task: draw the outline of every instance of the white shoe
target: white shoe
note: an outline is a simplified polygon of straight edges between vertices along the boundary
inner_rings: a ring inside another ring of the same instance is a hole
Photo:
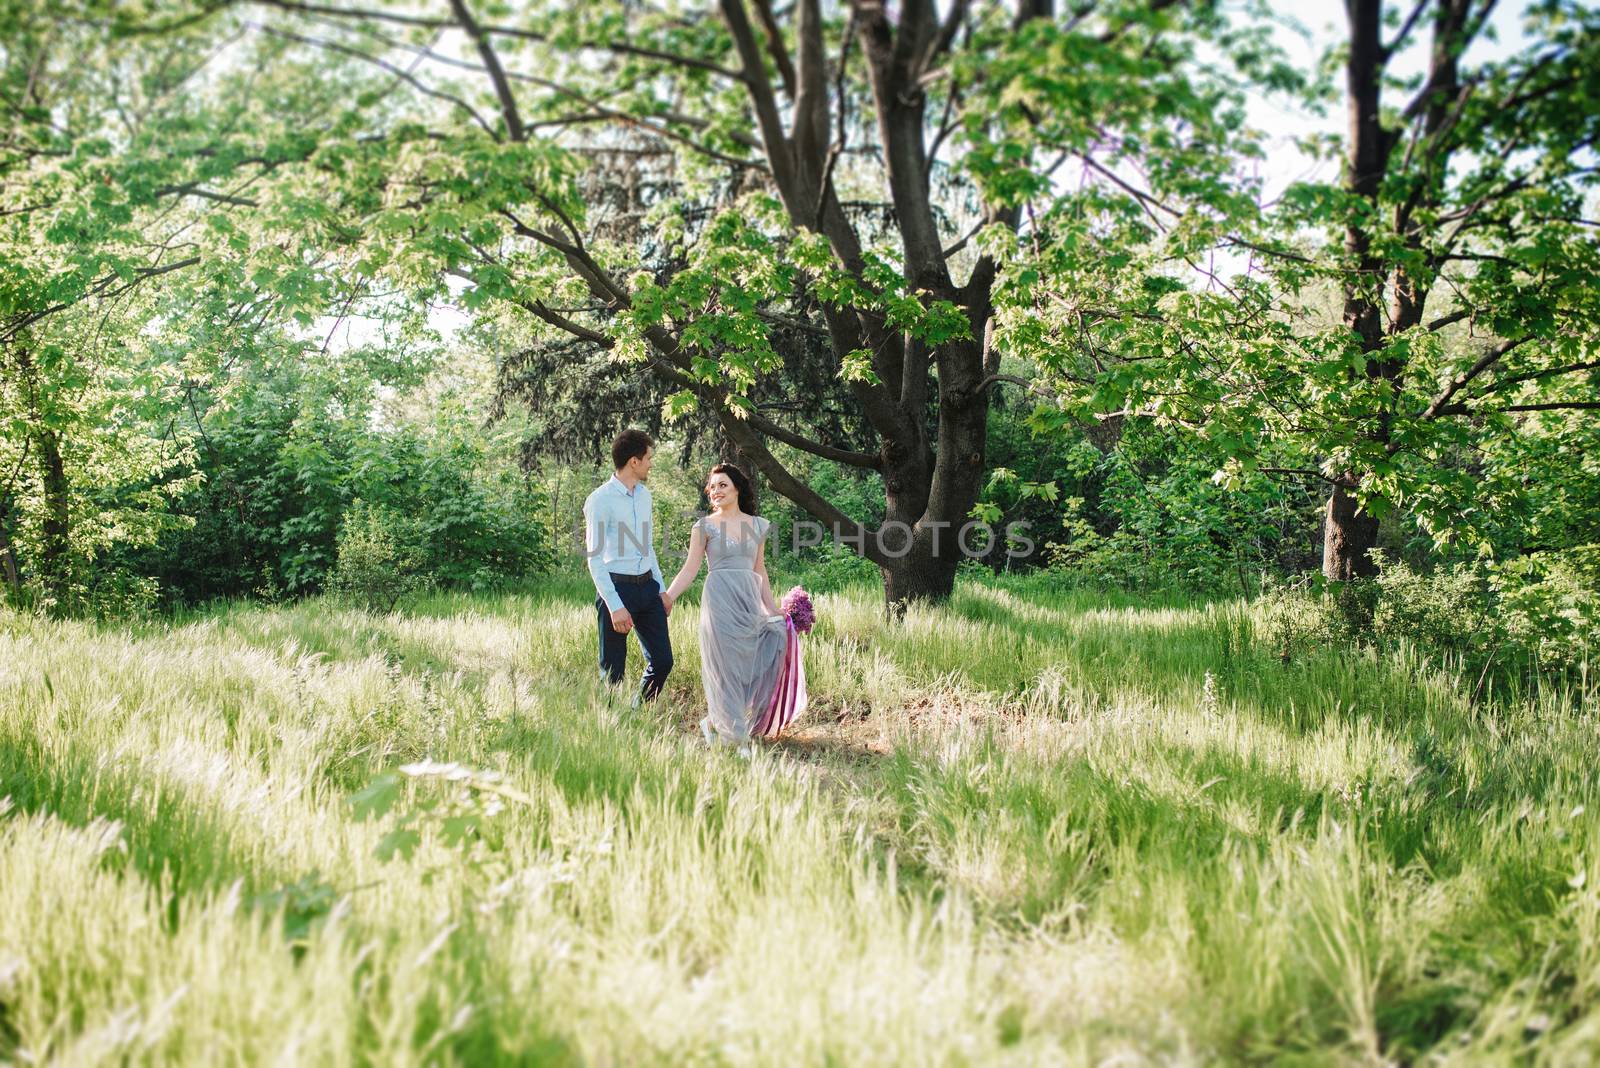
[[[746,741],[737,748],[737,755],[742,759],[748,760],[753,757],[754,747],[752,742]]]

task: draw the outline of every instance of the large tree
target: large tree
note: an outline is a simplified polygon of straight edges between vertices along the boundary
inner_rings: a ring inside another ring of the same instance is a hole
[[[1404,7],[1347,0],[1348,33],[1326,67],[1342,77],[1324,89],[1345,107],[1344,133],[1305,137],[1305,147],[1342,163],[1337,180],[1293,182],[1273,208],[1238,205],[1226,241],[1244,268],[1201,288],[1151,286],[1149,261],[1104,269],[1120,243],[1084,233],[1074,219],[1051,220],[1048,239],[1008,266],[1008,275],[1047,272],[1073,279],[1068,292],[1106,294],[1096,301],[1045,299],[1003,276],[1003,315],[1037,314],[1044,323],[1031,353],[1058,371],[1080,414],[1146,416],[1188,425],[1217,450],[1225,484],[1246,468],[1317,480],[1327,488],[1322,572],[1335,582],[1373,573],[1380,517],[1403,508],[1439,546],[1486,536],[1522,503],[1526,466],[1495,459],[1575,449],[1588,436],[1579,422],[1600,408],[1600,234],[1595,202],[1600,111],[1600,13],[1590,6],[1551,0],[1525,11],[1526,45],[1495,48],[1489,28],[1494,0],[1419,0]],[[1145,190],[1143,227],[1181,230],[1182,209]],[[1420,73],[1403,77],[1401,58],[1420,60]]]
[[[185,164],[145,158],[142,166],[117,156],[157,114],[205,64],[182,52],[188,41],[170,38],[159,50],[115,46],[93,17],[105,14],[101,4],[65,7],[21,0],[0,3],[0,106],[5,112],[4,141],[0,145],[0,452],[10,475],[0,491],[0,530],[10,583],[16,588],[24,568],[38,579],[47,598],[64,604],[71,582],[69,559],[83,506],[74,496],[74,478],[88,471],[102,481],[117,449],[132,443],[116,413],[143,393],[119,355],[121,324],[114,311],[146,284],[197,264],[166,225],[147,232],[134,223],[138,209],[177,196],[179,175],[203,190],[206,182]],[[87,450],[77,438],[92,433],[108,448]],[[33,557],[19,563],[16,545],[26,539]]]
[[[1345,85],[1348,125],[1343,191],[1342,318],[1357,350],[1351,371],[1362,378],[1362,421],[1348,448],[1338,450],[1325,522],[1323,574],[1334,581],[1372,573],[1380,509],[1362,501],[1393,502],[1409,496],[1396,474],[1396,454],[1434,451],[1461,440],[1461,428],[1435,425],[1444,420],[1496,419],[1513,430],[1517,414],[1600,408],[1600,250],[1588,201],[1596,183],[1596,141],[1600,134],[1600,10],[1559,1],[1534,4],[1528,14],[1535,36],[1529,47],[1507,59],[1471,62],[1470,54],[1486,33],[1496,0],[1417,0],[1386,35],[1382,0],[1346,0],[1349,30]],[[1413,34],[1425,34],[1428,60],[1420,85],[1388,105],[1386,93],[1399,89],[1388,69]],[[1470,324],[1475,341],[1457,346],[1443,367],[1429,363],[1429,336],[1458,323]]]
[[[660,385],[669,414],[702,405],[773,488],[838,533],[882,570],[890,606],[949,594],[960,555],[953,532],[969,517],[986,483],[985,445],[991,390],[1026,378],[1002,369],[994,297],[1000,255],[1042,215],[1065,210],[1115,217],[1137,203],[1124,175],[1140,165],[1160,195],[1196,219],[1214,216],[1227,190],[1227,146],[1240,117],[1230,88],[1197,73],[1195,42],[1203,38],[1256,59],[1261,45],[1229,30],[1211,7],[1159,0],[1079,5],[1058,14],[1050,4],[856,3],[838,11],[808,0],[780,9],[763,0],[722,0],[715,13],[647,4],[548,4],[484,13],[466,0],[425,8],[363,8],[295,0],[262,0],[260,32],[403,76],[418,101],[412,125],[325,146],[318,165],[346,176],[328,204],[359,235],[349,250],[357,270],[420,285],[449,272],[469,279],[465,301],[511,303],[551,332],[630,360]],[[673,183],[652,214],[670,269],[640,272],[634,248],[608,241],[581,193],[585,162],[605,150],[670,155]],[[783,363],[771,340],[780,325],[825,337],[827,359],[874,444],[866,450],[823,438],[750,400]],[[774,444],[882,474],[886,526],[872,531],[792,474]]]
[[[315,254],[323,236],[303,225],[293,186],[261,196],[287,162],[303,164],[348,114],[322,86],[292,70],[229,52],[238,37],[191,15],[155,27],[127,22],[125,7],[110,0],[0,0],[0,107],[7,117],[0,149],[0,477],[0,546],[13,592],[25,572],[52,605],[67,606],[83,561],[114,543],[150,538],[161,519],[163,500],[185,477],[194,393],[232,337],[272,319],[308,322],[345,293]],[[115,506],[105,499],[118,486],[130,489]]]
[[[520,451],[520,461],[528,471],[547,461],[586,463],[608,452],[610,441],[623,426],[635,426],[676,439],[684,465],[708,453],[742,465],[759,485],[759,470],[747,460],[708,407],[676,412],[669,428],[662,403],[663,385],[654,375],[640,375],[636,366],[611,360],[609,351],[564,331],[554,331],[515,305],[501,302],[479,309],[472,325],[472,344],[498,355],[495,400],[490,417],[502,419],[513,403],[535,414]],[[814,324],[818,303],[812,298],[789,316],[769,324],[768,340],[783,366],[760,377],[745,399],[762,415],[780,413],[786,424],[804,426],[810,438],[858,452],[873,448],[871,432],[831,359],[826,332]],[[619,151],[615,144],[588,150],[580,180],[593,240],[635,250],[638,267],[664,283],[688,265],[682,245],[660,240],[654,214],[665,199],[685,196],[684,179],[668,152]]]

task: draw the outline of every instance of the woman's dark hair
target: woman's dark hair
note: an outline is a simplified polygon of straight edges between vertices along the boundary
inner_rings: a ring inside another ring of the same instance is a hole
[[[621,470],[633,457],[643,457],[655,444],[650,435],[642,430],[629,428],[623,431],[615,438],[611,449],[614,469]]]
[[[708,471],[707,482],[712,474],[722,473],[727,475],[739,495],[739,507],[747,514],[753,516],[758,515],[755,489],[747,475],[737,466],[731,463],[719,462]],[[709,508],[709,500],[702,485],[702,496]]]

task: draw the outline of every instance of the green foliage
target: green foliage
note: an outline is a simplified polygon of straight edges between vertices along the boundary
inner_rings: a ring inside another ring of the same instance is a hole
[[[423,60],[374,22],[337,13],[278,10],[266,28],[227,6],[14,3],[0,79],[15,108],[0,167],[0,541],[18,554],[31,603],[64,612],[146,613],[156,598],[177,603],[267,590],[294,597],[326,588],[356,501],[384,520],[392,551],[442,586],[483,590],[551,566],[553,504],[514,470],[471,402],[396,417],[393,398],[417,397],[441,346],[428,327],[430,301],[506,328],[463,335],[513,369],[531,348],[561,342],[587,354],[571,388],[595,393],[590,370],[671,363],[670,386],[636,393],[624,407],[686,421],[704,401],[795,421],[790,382],[827,383],[827,436],[869,450],[886,411],[939,441],[937,389],[921,411],[862,403],[948,380],[937,353],[975,341],[1003,358],[976,499],[960,506],[998,528],[1025,521],[1072,583],[1251,593],[1261,574],[1305,569],[1320,478],[1360,474],[1355,489],[1418,568],[1593,544],[1600,512],[1600,439],[1580,410],[1516,412],[1529,404],[1582,405],[1594,387],[1593,168],[1570,149],[1594,141],[1594,13],[1588,5],[1539,4],[1528,12],[1529,47],[1465,65],[1468,93],[1439,144],[1452,166],[1394,168],[1374,197],[1304,181],[1264,208],[1250,167],[1260,136],[1243,121],[1246,92],[1263,86],[1319,105],[1338,99],[1324,71],[1291,71],[1273,45],[1270,7],[1120,3],[1019,25],[997,7],[972,11],[947,54],[929,54],[918,97],[941,126],[926,164],[929,234],[853,128],[827,153],[842,222],[806,203],[817,175],[781,186],[753,136],[745,63],[726,21],[647,5],[516,11],[521,31],[487,40],[505,48],[528,135],[469,91],[398,79],[390,47]],[[1370,230],[1371,256],[1467,318],[1440,330],[1410,328],[1353,345],[1339,303],[1376,274],[1346,253],[1346,230]],[[869,527],[882,520],[885,484],[879,476],[776,451],[806,483]],[[866,54],[841,47],[859,24],[833,10],[823,14],[824,53],[847,57],[831,87],[839,115],[869,115],[876,92]],[[1525,591],[1528,624],[1562,639],[1561,596]],[[653,150],[619,166],[591,151],[625,129]],[[824,548],[803,555],[842,583],[873,572]],[[906,354],[932,358],[927,383],[886,381]],[[1202,273],[1218,251],[1254,256],[1239,277]],[[970,290],[929,280],[932,265],[972,272]],[[359,318],[373,341],[332,345],[341,324]],[[767,494],[781,533],[803,514]],[[1431,419],[1427,408],[1447,390],[1463,412]],[[1490,371],[1477,371],[1487,345],[1516,341]],[[578,127],[565,126],[577,100],[604,100]],[[526,87],[535,75],[567,88],[548,99]],[[814,350],[785,345],[784,330],[822,338]],[[1384,114],[1392,134],[1426,108]],[[1376,224],[1423,203],[1395,234]],[[295,36],[309,16],[330,48]],[[1038,406],[1007,407],[1019,381]],[[1030,566],[989,549],[994,570]]]
[[[1565,705],[1592,700],[1600,687],[1593,663],[1600,648],[1600,547],[1584,546],[1561,552],[1542,553],[1501,562],[1485,561],[1460,562],[1425,570],[1380,554],[1381,570],[1374,580],[1328,585],[1317,576],[1291,583],[1270,580],[1253,606],[1256,638],[1286,664],[1319,654],[1349,652],[1367,645],[1380,656],[1448,673],[1461,695],[1475,702],[1497,699],[1517,701],[1546,697]]]
[[[102,619],[132,620],[152,617],[161,607],[162,591],[158,582],[151,577],[139,575],[120,567],[104,567],[93,570],[91,582],[81,590],[79,603],[75,606],[69,605],[68,610],[73,614],[91,615]]]
[[[864,585],[871,587],[879,584],[881,577],[877,566],[849,549],[825,543],[822,547],[807,553],[792,565],[796,570],[793,580],[812,592],[831,592]]]
[[[430,578],[446,586],[483,591],[548,570],[554,558],[552,535],[540,518],[547,508],[543,496],[514,471],[492,465],[483,442],[460,422],[439,427],[429,439],[404,441],[406,476],[390,484],[389,501],[393,507],[409,509],[416,517],[414,550]]]
[[[1381,567],[1377,585],[1380,592],[1372,614],[1372,635],[1382,645],[1392,646],[1408,641],[1423,650],[1458,662],[1480,658],[1501,642],[1488,574],[1483,566],[1459,564],[1430,573],[1419,572],[1397,561]]]
[[[284,940],[294,947],[297,953],[302,953],[328,917],[339,899],[338,890],[314,870],[300,878],[270,891],[255,895],[250,902],[253,907],[263,912],[279,914],[282,919]]]
[[[338,558],[341,524],[356,500],[386,517],[393,550],[423,579],[443,586],[484,589],[547,569],[554,560],[541,495],[497,455],[473,418],[455,400],[429,405],[411,418],[397,421],[378,405],[379,389],[417,389],[423,368],[395,366],[386,351],[356,350],[335,355],[307,353],[283,341],[286,352],[261,352],[215,395],[198,394],[196,468],[203,481],[172,505],[189,524],[130,560],[158,577],[170,598],[193,601],[269,588],[291,597],[320,590]]]
[[[504,849],[504,828],[500,818],[510,804],[532,808],[536,803],[525,794],[505,784],[499,772],[426,760],[378,774],[367,786],[351,795],[349,802],[355,818],[386,820],[389,828],[377,844],[374,855],[381,861],[410,859],[426,834],[448,849],[459,850],[463,861],[480,865]],[[425,789],[414,791],[405,789],[405,779],[415,780]]]
[[[1248,472],[1280,465],[1344,481],[1373,515],[1400,519],[1440,554],[1582,544],[1594,536],[1529,540],[1522,526],[1538,495],[1592,498],[1598,481],[1588,462],[1529,477],[1554,448],[1578,457],[1592,438],[1600,302],[1588,282],[1600,267],[1590,210],[1600,179],[1588,156],[1596,137],[1600,12],[1587,4],[1540,4],[1528,8],[1524,44],[1480,60],[1456,33],[1477,34],[1485,20],[1421,19],[1407,47],[1462,66],[1427,83],[1435,94],[1458,82],[1475,90],[1446,105],[1379,71],[1385,94],[1379,129],[1366,148],[1386,161],[1374,191],[1354,190],[1348,167],[1342,180],[1294,183],[1269,211],[1249,198],[1249,184],[1213,150],[1227,139],[1213,136],[1181,149],[1134,137],[1153,196],[1136,203],[1091,183],[1049,204],[1025,242],[999,227],[983,236],[1003,264],[997,284],[998,342],[1007,354],[1035,361],[1062,396],[1036,413],[1041,428],[1061,429],[1105,413],[1132,413],[1188,431],[1216,460],[1223,484],[1234,490]],[[974,154],[1008,196],[1037,197],[1040,179],[1029,151],[1034,125],[1068,138],[1097,139],[1061,101],[1096,91],[1072,80],[1095,77],[1078,52],[1060,73],[1021,51],[1023,40],[1045,49],[1082,47],[1060,31],[1032,26],[1018,36],[1015,80],[994,79],[1014,95],[994,102],[1018,136],[982,144]],[[1173,83],[1168,71],[1138,71],[1140,90],[1124,99],[1155,113],[1204,100],[1226,116],[1227,95],[1207,98],[1203,82]],[[1194,279],[1209,243],[1250,249],[1246,268]],[[1257,78],[1326,101],[1335,87],[1282,78],[1240,54]],[[1403,287],[1416,298],[1399,321],[1384,300]],[[1348,59],[1356,44],[1336,44],[1323,75]],[[1182,210],[1161,194],[1164,181],[1190,193]],[[1337,136],[1321,146],[1334,159],[1356,150]],[[1351,328],[1362,308],[1374,325],[1361,335]]]
[[[1600,682],[1592,666],[1600,648],[1600,546],[1591,545],[1494,563],[1458,563],[1426,574],[1397,561],[1386,563],[1377,580],[1379,591],[1372,618],[1372,633],[1380,648],[1392,649],[1405,642],[1442,659],[1464,674],[1477,698],[1493,689],[1519,696],[1543,688],[1582,694]]]
[[[418,541],[413,525],[387,507],[370,505],[358,498],[343,517],[337,540],[337,557],[326,584],[331,593],[350,599],[372,611],[391,612],[400,598],[418,587],[421,561],[413,547]]]
[[[1542,670],[1551,670],[1593,681],[1591,665],[1600,651],[1600,545],[1590,544],[1556,552],[1543,553],[1504,562],[1493,569],[1491,583],[1509,641],[1529,652],[1529,662]]]
[[[1229,489],[1216,484],[1212,455],[1183,441],[1178,433],[1129,420],[1104,452],[1079,432],[1055,432],[1031,447],[1039,470],[1055,471],[1061,499],[1052,502],[1046,493],[1032,494],[1033,505],[1006,510],[1005,516],[1030,520],[1046,566],[1084,584],[1134,589],[1234,590],[1251,597],[1262,575],[1297,572],[1309,556],[1318,502],[1305,486],[1254,474]]]
[[[1282,664],[1301,663],[1318,654],[1337,654],[1352,648],[1362,630],[1353,622],[1351,614],[1343,610],[1339,596],[1328,592],[1316,576],[1290,582],[1268,576],[1251,608],[1255,640]]]
[[[347,310],[356,295],[315,246],[327,236],[328,213],[287,175],[311,154],[319,137],[349,120],[338,89],[305,81],[290,64],[263,78],[258,63],[277,49],[246,49],[227,64],[214,64],[232,30],[216,20],[178,17],[162,33],[129,33],[127,7],[88,0],[61,5],[24,3],[5,6],[0,75],[12,100],[25,100],[0,162],[0,459],[9,463],[0,537],[16,554],[33,605],[64,614],[122,612],[148,608],[153,577],[166,597],[207,596],[228,584],[193,583],[151,563],[183,542],[210,544],[187,528],[200,518],[180,504],[202,493],[204,431],[196,401],[235,364],[249,365],[277,340],[279,356],[298,347],[284,336],[285,323],[303,328],[339,299]],[[225,502],[244,522],[244,501]],[[248,197],[226,191],[253,185]]]

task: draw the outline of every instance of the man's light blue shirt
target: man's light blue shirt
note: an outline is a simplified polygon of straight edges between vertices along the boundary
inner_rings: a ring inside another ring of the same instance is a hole
[[[611,612],[624,607],[609,573],[636,575],[649,571],[663,591],[665,586],[654,548],[652,502],[648,488],[641,481],[631,491],[615,475],[590,494],[584,503],[586,560],[589,571],[599,594]]]

